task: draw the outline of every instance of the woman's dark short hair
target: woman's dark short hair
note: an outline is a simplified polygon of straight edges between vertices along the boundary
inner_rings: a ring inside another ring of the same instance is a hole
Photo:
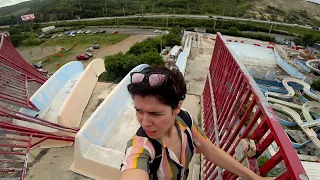
[[[148,81],[143,81],[140,83],[130,83],[127,87],[128,90],[132,98],[136,95],[143,96],[141,97],[152,96],[154,97],[158,100],[164,104],[169,106],[173,109],[177,109],[179,102],[185,99],[186,91],[186,86],[184,78],[181,72],[176,68],[169,69],[165,67],[148,67],[144,69],[140,72],[146,75],[156,73],[166,74],[166,79],[162,84],[152,87],[149,83]]]

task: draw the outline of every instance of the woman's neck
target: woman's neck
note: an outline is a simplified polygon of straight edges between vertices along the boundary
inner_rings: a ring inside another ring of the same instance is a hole
[[[174,133],[175,129],[175,121],[173,121],[173,122],[166,133],[164,135],[165,138],[171,138]]]

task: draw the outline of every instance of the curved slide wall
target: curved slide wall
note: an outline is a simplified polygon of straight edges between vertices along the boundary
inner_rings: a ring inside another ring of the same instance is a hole
[[[286,78],[282,80],[283,85],[288,92],[287,94],[282,94],[274,92],[268,92],[264,95],[268,96],[266,97],[270,96],[275,97],[281,99],[286,99],[286,100],[290,99],[294,96],[295,92],[293,88],[287,84],[289,83],[287,82],[294,82],[302,85],[304,93],[316,100],[320,101],[320,97],[319,95],[312,92],[311,90],[311,86],[307,83],[301,80],[293,78]]]
[[[320,148],[320,141],[317,137],[317,135],[315,131],[307,126],[305,124],[301,119],[300,115],[294,110],[286,106],[278,104],[271,104],[271,105],[273,109],[284,113],[290,116],[299,126],[310,139],[316,146],[319,150]],[[306,109],[301,110],[304,111],[306,111]],[[309,113],[308,111],[307,113]]]
[[[132,99],[127,91],[127,86],[130,82],[130,72],[125,77],[112,91],[102,103],[95,111],[77,134],[75,142],[74,161],[70,168],[70,170],[95,179],[119,179],[120,172],[119,170],[121,162],[124,157],[124,151],[126,146],[126,142],[134,135],[139,127],[139,123],[136,119],[135,112]],[[131,71],[140,71],[149,65],[139,65]]]
[[[295,78],[296,78],[304,80],[306,77],[301,73],[294,67],[292,66],[284,60],[283,60],[279,54],[276,50],[277,49],[274,49],[274,53],[277,61],[277,64],[283,69],[291,76]]]
[[[316,63],[320,63],[320,60],[314,59],[316,60],[310,60],[306,62],[306,66],[310,69],[318,73],[319,74],[320,74],[320,70],[312,66],[311,63],[318,62]]]
[[[101,73],[105,72],[105,67],[103,59],[95,59],[88,65],[77,82],[72,89],[70,93],[61,108],[58,114],[58,118],[57,123],[65,126],[72,127],[79,127],[83,113],[87,105],[96,84]]]
[[[68,63],[63,66],[55,73],[36,91],[30,99],[38,108],[40,111],[38,112],[23,108],[19,112],[33,116],[39,115],[38,117],[57,124],[57,116],[60,109],[71,90],[80,77],[84,70],[81,62],[74,61]],[[17,125],[36,129],[49,132],[54,132],[58,130],[35,124],[17,120],[14,120],[13,123]]]
[[[308,67],[304,61],[296,59],[297,60],[294,60],[296,64],[304,70],[309,73],[311,73],[310,67],[309,69]]]

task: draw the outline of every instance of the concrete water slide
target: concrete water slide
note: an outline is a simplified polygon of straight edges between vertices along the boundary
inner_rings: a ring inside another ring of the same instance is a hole
[[[103,59],[96,59],[90,63],[86,69],[84,70],[82,63],[76,61],[68,63],[63,66],[40,87],[30,99],[38,108],[40,111],[38,112],[23,108],[19,111],[25,114],[44,119],[50,122],[57,123],[64,126],[71,127],[79,127],[82,115],[91,95],[100,74],[105,71],[105,68]],[[37,124],[22,121],[14,120],[13,123],[18,125],[48,132],[53,132],[59,134],[64,134],[67,132],[61,132],[55,129]],[[70,145],[73,144],[69,142],[50,141],[42,143],[42,147],[53,147]]]
[[[313,71],[318,73],[319,74],[320,74],[320,70],[319,69],[314,67],[313,65],[312,67],[312,63],[316,63],[314,62],[320,63],[320,59],[313,59],[315,60],[310,60],[306,62],[306,66]]]
[[[299,126],[310,139],[319,150],[320,148],[320,141],[317,136],[316,132],[310,127],[312,127],[316,125],[320,125],[320,121],[319,120],[304,122],[301,119],[300,115],[294,110],[286,106],[278,104],[271,104],[271,105],[273,109],[284,113],[291,117]],[[302,111],[307,111],[306,109],[302,109]],[[304,113],[308,113],[310,112],[306,112]]]
[[[136,119],[135,110],[133,106],[133,102],[127,90],[127,86],[130,82],[130,72],[125,77],[112,91],[102,103],[95,111],[77,134],[75,142],[74,161],[70,168],[70,170],[94,179],[119,179],[120,172],[119,170],[121,162],[124,157],[124,151],[126,146],[126,142],[135,134],[140,125]],[[148,65],[139,65],[131,71],[140,71]]]
[[[320,95],[317,94],[311,91],[311,86],[307,83],[299,79],[293,78],[286,78],[282,81],[284,88],[289,92],[286,94],[282,94],[274,92],[266,92],[265,96],[270,97],[268,96],[275,97],[281,99],[288,100],[292,98],[294,96],[295,92],[293,88],[289,85],[288,86],[288,82],[292,82],[297,83],[303,86],[303,92],[312,98],[318,100],[316,101],[320,101]]]

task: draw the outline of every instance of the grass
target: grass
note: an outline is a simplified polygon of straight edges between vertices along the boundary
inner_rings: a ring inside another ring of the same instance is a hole
[[[94,44],[98,44],[101,46],[103,46],[115,44],[129,37],[129,35],[117,34],[95,34],[87,35],[83,34],[82,36],[81,34],[74,37],[65,36],[50,40],[43,44],[42,46],[58,46],[63,47],[66,49],[71,49],[65,52],[58,52],[62,54],[62,57],[58,57],[54,54],[48,56],[41,59],[32,61],[34,63],[42,61],[43,68],[51,73],[56,71],[65,64],[69,62],[74,61],[76,60],[75,56],[79,55],[81,52],[85,52],[87,47],[92,45]],[[49,62],[45,59],[47,59],[50,58]],[[60,65],[56,66],[57,63],[60,63]],[[74,44],[79,44],[75,47]]]

